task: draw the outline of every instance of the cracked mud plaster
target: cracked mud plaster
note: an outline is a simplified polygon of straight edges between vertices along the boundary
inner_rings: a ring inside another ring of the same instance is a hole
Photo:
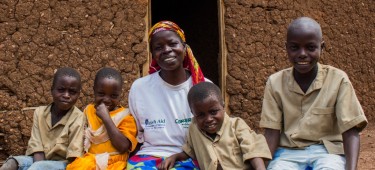
[[[289,23],[294,19],[301,16],[308,16],[317,20],[321,25],[323,32],[323,38],[326,43],[326,47],[321,58],[320,63],[332,65],[345,71],[349,76],[356,91],[358,97],[368,118],[373,121],[375,110],[375,84],[374,86],[375,76],[374,70],[375,62],[374,58],[375,50],[374,46],[375,40],[375,31],[373,27],[375,23],[374,11],[375,5],[372,0],[364,0],[353,2],[345,2],[337,0],[326,2],[327,1],[310,0],[312,1],[272,0],[268,1],[260,0],[251,1],[247,0],[224,0],[225,12],[225,36],[228,54],[227,59],[228,74],[227,79],[227,91],[229,95],[229,107],[232,115],[244,118],[249,125],[254,129],[258,130],[264,88],[267,78],[273,73],[285,68],[290,67],[285,50],[285,43],[286,29]]]
[[[54,0],[29,0],[21,1],[9,0],[0,2],[0,112],[0,133],[6,134],[0,137],[0,161],[11,155],[24,154],[29,136],[32,118],[28,119],[20,112],[21,108],[48,104],[52,100],[50,89],[54,72],[57,68],[68,66],[77,69],[82,77],[82,93],[77,104],[81,109],[93,100],[93,80],[96,72],[104,66],[113,67],[120,71],[124,79],[123,98],[126,99],[131,84],[140,74],[140,69],[147,59],[147,45],[144,39],[146,28],[145,18],[147,10],[147,0],[104,0],[80,1],[70,0],[66,1]],[[127,106],[127,99],[122,101],[122,105]]]
[[[5,137],[0,137],[0,146],[4,145],[5,151],[0,151],[0,159],[4,159],[11,154],[17,154],[24,153],[27,140],[30,132],[22,128],[30,125],[31,118],[27,118],[19,110],[24,107],[45,104],[51,101],[50,89],[52,76],[55,69],[64,66],[70,66],[76,68],[82,74],[83,88],[78,106],[82,108],[86,104],[92,101],[93,94],[92,89],[93,79],[97,70],[104,66],[111,66],[120,70],[125,80],[123,96],[126,100],[131,83],[139,76],[140,68],[146,61],[147,54],[146,50],[147,45],[143,40],[146,29],[144,18],[147,10],[147,0],[81,1],[60,1],[56,0],[18,1],[10,1],[0,2],[0,80],[0,110],[17,110],[9,112],[0,112],[0,133],[6,133]],[[355,89],[368,118],[373,120],[375,109],[375,75],[373,67],[375,63],[373,55],[375,51],[374,44],[375,31],[373,27],[375,23],[374,13],[375,5],[371,0],[367,0],[352,2],[343,2],[339,0],[334,0],[329,2],[314,0],[302,3],[291,0],[272,0],[268,1],[258,0],[253,1],[245,0],[224,0],[224,7],[225,41],[228,53],[227,59],[228,71],[226,90],[230,97],[229,106],[232,114],[243,118],[253,129],[258,130],[259,116],[265,82],[270,74],[290,66],[284,50],[285,34],[286,28],[292,20],[300,16],[308,16],[314,18],[321,24],[323,31],[323,37],[327,46],[321,59],[322,63],[332,65],[342,69],[349,75]],[[12,147],[10,140],[21,141]],[[19,119],[24,119],[26,123],[22,123]],[[124,99],[123,104],[128,104]],[[10,136],[11,130],[14,135]]]

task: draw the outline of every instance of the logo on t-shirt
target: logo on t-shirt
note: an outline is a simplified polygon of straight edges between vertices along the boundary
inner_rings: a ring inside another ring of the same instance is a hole
[[[145,129],[157,129],[164,128],[166,124],[165,121],[165,119],[152,120],[146,119],[145,122]]]
[[[184,119],[175,119],[175,123],[178,124],[182,125],[184,128],[188,128],[192,120],[192,118],[186,118]]]

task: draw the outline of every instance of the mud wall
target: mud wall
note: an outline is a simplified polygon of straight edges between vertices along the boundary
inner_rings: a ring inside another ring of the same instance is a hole
[[[21,113],[21,108],[46,104],[52,101],[50,90],[53,74],[55,69],[65,66],[73,67],[81,73],[83,85],[83,89],[77,106],[82,107],[93,100],[93,79],[97,70],[105,66],[113,67],[121,71],[124,78],[123,98],[126,98],[131,84],[140,74],[142,64],[146,62],[147,56],[145,37],[146,27],[145,18],[147,11],[147,0],[85,0],[81,1],[71,0],[21,0],[0,1],[0,112],[0,132],[5,135],[0,137],[0,145],[4,150],[0,151],[0,160],[11,154],[15,155],[23,154],[30,132],[30,115]],[[124,100],[122,104],[126,105],[128,101]]]
[[[321,25],[323,32],[323,38],[326,43],[326,47],[321,58],[321,63],[335,66],[345,71],[350,77],[359,99],[368,118],[373,120],[375,111],[375,78],[374,70],[375,62],[375,28],[375,4],[373,0],[348,1],[336,0],[329,1],[319,0],[298,1],[288,0],[270,0],[266,1],[262,0],[225,0],[225,36],[228,53],[227,60],[228,65],[227,88],[230,98],[229,106],[233,115],[243,117],[253,128],[257,129],[259,122],[263,92],[265,83],[269,75],[284,68],[290,67],[284,48],[286,28],[291,21],[296,18],[302,16],[308,16],[317,20]]]

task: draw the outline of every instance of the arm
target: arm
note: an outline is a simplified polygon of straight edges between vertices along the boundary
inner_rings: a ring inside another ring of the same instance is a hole
[[[43,147],[42,144],[43,146],[42,140],[40,135],[41,133],[39,129],[39,120],[38,115],[41,114],[42,114],[42,112],[40,108],[37,108],[34,113],[33,118],[33,123],[32,127],[31,136],[28,142],[28,146],[26,151],[26,155],[34,156],[33,157],[34,162],[37,161],[44,160],[45,158]]]
[[[346,170],[355,170],[357,166],[358,157],[359,155],[360,141],[359,134],[358,130],[354,127],[346,131],[342,134],[343,139],[344,149],[346,160]]]
[[[271,159],[272,157],[265,139],[264,136],[255,132],[247,125],[245,121],[239,118],[238,117],[234,123],[235,129],[235,134],[242,153],[241,157],[242,156],[245,164],[251,164],[252,169],[260,169],[265,170],[265,166],[263,158],[267,159]]]
[[[262,158],[257,157],[246,161],[245,160],[245,164],[251,164],[251,168],[252,166],[254,170],[266,170],[264,162]]]
[[[272,156],[273,156],[279,144],[280,140],[280,133],[282,128],[283,122],[282,97],[276,94],[275,90],[273,90],[271,83],[271,76],[267,81],[264,93],[264,97],[262,107],[260,126],[261,127],[265,129],[264,135],[266,139],[269,148]]]
[[[264,135],[266,139],[267,143],[271,153],[271,155],[275,155],[274,154],[279,144],[280,140],[280,130],[278,130],[266,128],[265,131]]]
[[[272,158],[279,144],[280,140],[280,130],[278,130],[266,128],[265,131],[264,135],[265,137],[269,148],[272,156]],[[265,163],[267,167],[269,162],[269,161],[267,160]]]
[[[189,159],[187,158],[191,158],[184,152],[180,152],[182,153],[178,153],[171,156],[164,160],[163,162],[159,164],[158,169],[161,170],[168,170],[174,167],[175,161],[179,161]]]
[[[96,107],[96,113],[101,120],[102,120],[104,125],[106,129],[112,145],[120,152],[118,153],[125,153],[127,150],[128,152],[130,147],[131,149],[131,144],[129,140],[123,135],[115,125],[109,115],[109,112],[105,105],[102,103]]]
[[[340,87],[338,93],[335,109],[337,119],[338,129],[342,134],[344,149],[345,156],[346,160],[346,169],[349,170],[356,169],[359,153],[360,142],[359,133],[362,129],[366,127],[367,123],[368,123],[358,99],[355,93],[355,91],[346,74],[341,82]]]
[[[86,118],[84,113],[82,113],[79,109],[75,108],[74,109],[72,114],[77,115],[74,120],[70,125],[69,123],[69,134],[68,132],[69,138],[69,143],[67,143],[67,148],[66,157],[68,161],[68,162],[72,162],[76,157],[79,157],[83,155],[84,149],[84,144],[83,146],[84,140],[84,131],[86,122]]]

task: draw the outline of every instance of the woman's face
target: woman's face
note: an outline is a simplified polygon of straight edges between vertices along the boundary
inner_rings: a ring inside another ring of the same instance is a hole
[[[161,68],[162,70],[171,71],[176,70],[182,68],[183,70],[183,62],[186,51],[185,45],[180,38],[175,32],[171,31],[161,31],[152,36],[151,41],[151,50],[153,59],[155,59],[157,63]]]

